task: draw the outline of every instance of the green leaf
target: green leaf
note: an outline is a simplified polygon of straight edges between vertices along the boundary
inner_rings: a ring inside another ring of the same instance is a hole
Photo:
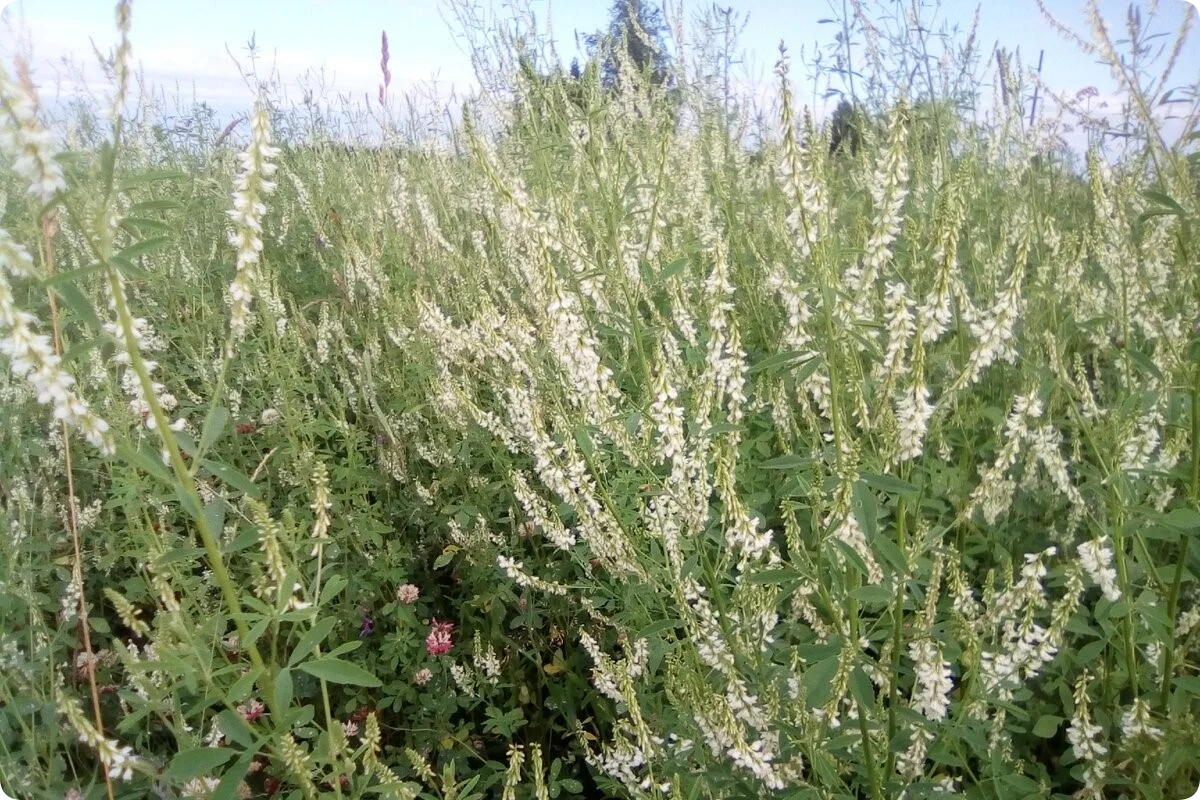
[[[182,750],[173,757],[165,773],[165,777],[181,780],[185,780],[210,773],[217,767],[225,763],[237,753],[234,749],[220,747],[200,747]]]
[[[176,498],[185,512],[194,520],[198,522],[205,519],[204,514],[204,509],[199,503],[198,497],[187,491],[182,484],[175,484],[173,488]]]
[[[626,417],[625,424],[626,433],[631,437],[636,437],[640,427],[642,418],[640,414],[636,412],[632,412]]]
[[[1140,534],[1147,539],[1165,541],[1178,541],[1180,533],[1178,529],[1173,528],[1162,525],[1149,525],[1140,529]]]
[[[860,666],[855,666],[849,675],[849,687],[854,698],[863,709],[868,712],[874,708],[875,702],[874,688],[870,679]]]
[[[130,206],[130,212],[135,214],[147,211],[164,211],[182,208],[183,204],[176,200],[168,199],[154,199],[136,203]]]
[[[300,664],[298,668],[318,678],[330,683],[374,687],[382,686],[382,682],[368,671],[352,663],[335,658],[325,658]]]
[[[747,371],[747,375],[752,375],[764,370],[780,370],[802,365],[816,360],[816,354],[810,351],[802,351],[790,350],[781,352],[761,360],[750,366]]]
[[[811,491],[811,486],[808,480],[801,475],[794,473],[788,476],[779,490],[779,497],[800,496],[807,496]]]
[[[242,647],[248,647],[257,643],[258,640],[270,625],[272,621],[269,617],[264,617],[255,623],[251,628],[245,641],[240,642]]]
[[[204,556],[205,550],[202,548],[194,546],[181,546],[171,549],[155,560],[156,567],[161,568],[168,565],[184,561],[196,562]]]
[[[797,579],[802,577],[801,573],[792,568],[777,568],[752,572],[742,578],[743,582],[750,585],[778,584]]]
[[[885,535],[881,535],[874,538],[871,542],[872,549],[897,573],[906,573],[909,569],[903,552],[897,544]]]
[[[253,730],[240,715],[227,709],[218,713],[216,720],[217,726],[229,740],[251,750],[255,746]]]
[[[250,496],[255,498],[259,497],[258,489],[248,477],[239,471],[223,463],[205,458],[201,463],[209,472],[218,477],[224,482]]]
[[[206,416],[198,448],[200,453],[206,452],[220,437],[231,418],[228,410],[221,406],[213,406]]]
[[[291,706],[293,698],[293,682],[290,669],[284,668],[277,673],[274,684],[274,693],[275,707],[282,713]]]
[[[766,460],[759,465],[761,469],[778,470],[786,470],[808,468],[813,462],[811,458],[795,455],[786,455]]]
[[[115,258],[132,263],[136,259],[143,255],[165,246],[171,242],[171,237],[165,236],[159,236],[138,241],[120,250],[115,256]]]
[[[1136,603],[1137,615],[1146,622],[1151,631],[1161,636],[1166,640],[1172,637],[1174,628],[1168,616],[1164,605],[1159,603],[1151,591],[1142,595]]]
[[[449,564],[458,550],[458,547],[454,545],[448,545],[445,549],[435,560],[433,566],[435,570],[443,568]]]
[[[506,712],[494,707],[488,707],[487,712],[488,719],[483,724],[484,731],[497,733],[502,736],[508,737],[519,728],[524,727],[526,723],[522,709],[518,707]]]
[[[876,538],[878,530],[879,503],[877,498],[864,481],[856,481],[852,488],[852,510],[869,543]]]
[[[635,639],[649,638],[666,631],[682,627],[683,624],[681,620],[671,619],[659,620],[645,627],[637,633]]]
[[[150,170],[140,173],[124,176],[117,188],[122,191],[126,191],[132,188],[150,183],[167,180],[177,180],[189,178],[189,173],[177,170]]]
[[[857,570],[864,579],[869,576],[869,571],[865,562],[860,555],[847,542],[835,536],[828,539],[829,543],[845,556],[853,568]]]
[[[289,667],[294,666],[302,660],[312,654],[313,648],[320,644],[326,638],[337,622],[336,618],[324,618],[316,622],[312,628],[305,632],[293,650],[288,662]]]
[[[236,681],[229,689],[227,693],[228,699],[232,702],[240,702],[250,695],[254,687],[256,681],[263,671],[264,667],[253,667]]]
[[[827,658],[817,663],[803,673],[801,683],[805,690],[805,701],[809,708],[815,708],[823,706],[832,696],[832,688],[839,665],[839,657],[835,655]]]
[[[119,227],[134,236],[142,236],[146,232],[162,234],[168,234],[172,232],[170,226],[158,220],[141,217],[127,217],[120,220]],[[133,263],[116,254],[112,259],[126,265]]]
[[[352,639],[333,649],[325,656],[329,658],[337,658],[357,650],[363,646],[364,642],[359,639]]]
[[[298,728],[311,724],[315,716],[315,708],[311,703],[302,706],[296,710],[295,715],[290,717],[288,721],[293,727]]]
[[[999,782],[1009,787],[1019,794],[1011,795],[1005,792],[1000,795],[1006,800],[1010,797],[1017,798],[1021,800],[1032,800],[1046,796],[1039,783],[1028,776],[1015,773],[1007,773],[999,776]]]
[[[1150,357],[1140,352],[1127,348],[1126,352],[1132,362],[1143,372],[1159,380],[1163,379],[1162,372]]]
[[[1034,735],[1040,738],[1051,738],[1056,735],[1059,726],[1063,721],[1062,717],[1050,715],[1042,715],[1037,721],[1033,727],[1032,731]]]
[[[1164,522],[1172,527],[1182,530],[1191,530],[1200,528],[1200,513],[1192,509],[1183,507],[1174,509],[1166,514],[1163,519]]]
[[[1084,665],[1089,665],[1102,655],[1107,645],[1107,641],[1103,640],[1098,640],[1087,644],[1078,649],[1075,654],[1075,660],[1077,664]]]
[[[102,337],[93,337],[75,343],[69,346],[62,356],[63,361],[67,363],[75,363],[86,353],[92,349],[106,344]]]
[[[139,450],[135,450],[128,445],[122,443],[117,445],[116,452],[119,459],[131,465],[140,469],[149,475],[168,485],[173,485],[173,477],[163,465],[160,458],[152,457]]]
[[[815,373],[821,365],[823,363],[821,359],[814,358],[802,364],[792,375],[793,380],[797,383],[802,383]]]
[[[1173,213],[1182,216],[1187,215],[1182,206],[1170,196],[1158,190],[1145,190],[1142,195],[1147,199],[1163,207]]]
[[[682,257],[675,260],[664,267],[659,273],[660,278],[664,280],[679,274],[687,267],[689,261],[686,257]]]
[[[576,442],[579,447],[581,452],[585,458],[590,457],[593,453],[595,448],[591,438],[586,428],[579,427],[574,430],[574,437]]]
[[[61,283],[54,288],[55,292],[79,319],[86,323],[90,328],[99,330],[101,323],[92,305],[74,283]]]
[[[481,800],[485,796],[480,793],[472,793],[472,791],[479,782],[482,775],[477,773],[461,784],[456,789],[461,800]]]
[[[892,599],[892,595],[885,587],[877,585],[867,585],[854,590],[850,594],[861,603],[865,605],[885,607],[889,604]]]
[[[57,272],[41,280],[40,285],[45,288],[51,288],[64,283],[72,283],[81,278],[94,274],[103,272],[106,266],[100,262],[94,262],[89,265],[62,272]]]
[[[225,550],[227,554],[235,553],[258,545],[260,539],[258,531],[247,526],[245,529],[226,545]]]
[[[179,448],[186,456],[195,458],[197,452],[197,446],[195,440],[185,431],[179,431],[174,433],[174,437]]]
[[[248,751],[241,756],[224,774],[216,789],[210,796],[210,800],[236,800],[238,787],[248,772],[257,754],[253,751]]]
[[[1065,626],[1065,629],[1074,633],[1082,635],[1092,639],[1100,638],[1102,634],[1099,630],[1089,625],[1077,615],[1070,617]]]
[[[918,494],[918,488],[910,483],[890,475],[863,472],[859,477],[873,489],[895,495],[907,495],[914,496]]]
[[[348,580],[340,575],[332,575],[326,582],[321,592],[318,605],[323,606],[344,590],[348,584]]]
[[[208,525],[210,531],[215,535],[219,535],[224,529],[225,512],[227,505],[221,497],[217,497],[205,504],[203,511],[204,518]]]
[[[706,430],[703,435],[706,438],[711,438],[718,435],[736,432],[741,432],[745,430],[744,426],[733,423],[726,422],[715,425]]]

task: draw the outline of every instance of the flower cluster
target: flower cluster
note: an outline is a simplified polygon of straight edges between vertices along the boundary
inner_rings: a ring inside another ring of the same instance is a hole
[[[1121,593],[1117,585],[1117,575],[1116,570],[1112,568],[1113,553],[1105,538],[1081,543],[1077,548],[1081,567],[1084,571],[1101,589],[1105,597],[1114,603],[1121,598]]]
[[[954,687],[949,663],[943,660],[941,651],[929,638],[910,643],[909,654],[914,663],[916,682],[912,702],[914,708],[932,721],[945,720],[950,702],[950,694]]]
[[[41,203],[49,203],[58,192],[67,188],[61,165],[55,160],[55,148],[52,134],[42,126],[37,118],[36,101],[32,94],[16,83],[0,64],[0,149],[11,155],[13,171],[30,183],[30,191]]]
[[[426,649],[429,654],[435,656],[447,654],[454,646],[452,635],[455,625],[451,622],[438,622],[435,617],[430,623],[430,630],[425,640]]]
[[[128,781],[132,780],[134,768],[140,764],[140,760],[135,756],[131,747],[122,745],[104,737],[72,699],[65,695],[60,695],[58,708],[59,712],[66,717],[69,725],[77,735],[80,742],[94,749],[99,760],[103,763],[110,778]]]
[[[38,403],[51,407],[54,418],[77,430],[105,456],[115,452],[115,445],[107,422],[90,409],[88,404],[75,390],[75,378],[66,371],[48,336],[37,333],[35,316],[16,307],[9,277],[35,277],[32,260],[27,250],[14,241],[8,233],[0,229],[0,339],[0,352],[8,357],[13,374],[30,382]]]
[[[74,391],[75,379],[66,372],[48,337],[36,332],[36,317],[16,307],[9,278],[36,278],[37,274],[30,254],[4,230],[0,230],[0,338],[0,351],[9,357],[13,374],[30,381],[40,404],[52,406],[55,418],[80,431],[90,443],[106,455],[114,452],[114,444],[105,421],[91,411],[87,403]],[[61,167],[56,160],[53,136],[37,121],[35,97],[12,80],[5,69],[0,65],[0,149],[13,157],[13,170],[30,183],[30,192],[43,203],[49,203],[66,185]]]
[[[259,105],[251,119],[252,138],[249,149],[239,156],[240,171],[235,183],[232,209],[228,213],[234,224],[234,231],[229,240],[237,252],[236,275],[229,289],[231,333],[236,341],[245,335],[249,321],[253,291],[258,281],[257,268],[263,247],[262,236],[262,219],[267,210],[262,199],[276,187],[270,180],[277,168],[271,160],[279,155],[279,149],[271,145],[270,121],[265,106]]]

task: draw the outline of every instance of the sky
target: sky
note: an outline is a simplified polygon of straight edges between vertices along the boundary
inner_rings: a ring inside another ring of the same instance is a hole
[[[251,106],[254,97],[235,60],[248,67],[247,43],[253,38],[259,50],[258,70],[276,69],[297,98],[299,76],[319,73],[329,95],[342,94],[365,101],[378,93],[380,32],[389,34],[393,96],[417,92],[447,97],[452,89],[460,97],[475,86],[470,60],[447,0],[135,0],[132,18],[133,53],[148,83],[164,94],[206,101],[225,119],[233,119]],[[81,82],[103,96],[105,84],[92,47],[108,53],[116,41],[113,2],[99,0],[0,0],[0,58],[10,63],[15,48],[29,48],[42,97],[52,102],[79,90]],[[830,42],[837,26],[817,22],[841,10],[843,0],[721,0],[747,19],[740,41],[746,57],[737,69],[740,86],[756,94],[769,93],[775,82],[770,72],[782,39],[793,53],[793,78],[805,103],[813,99],[799,54],[813,55],[815,42]],[[979,40],[985,54],[997,43],[1020,52],[1025,64],[1035,63],[1040,51],[1046,52],[1043,73],[1046,84],[1071,94],[1090,85],[1116,104],[1116,88],[1107,68],[1062,39],[1043,21],[1034,0],[984,0],[980,13]],[[544,28],[548,18],[564,61],[576,53],[575,34],[591,32],[605,24],[610,0],[527,0]],[[1173,33],[1185,14],[1198,15],[1192,0],[1159,0],[1157,30]],[[1200,75],[1200,28],[1198,24],[1175,72],[1178,80],[1193,80]],[[959,22],[965,29],[976,8],[975,0],[944,0],[934,21]],[[1074,30],[1086,31],[1081,1],[1045,0],[1055,15]],[[1115,30],[1123,26],[1128,0],[1100,0],[1101,10]],[[503,15],[506,0],[454,0],[493,8]],[[684,11],[693,11],[711,3],[683,0]]]

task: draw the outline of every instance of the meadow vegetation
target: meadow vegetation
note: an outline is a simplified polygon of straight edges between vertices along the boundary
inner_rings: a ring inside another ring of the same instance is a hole
[[[348,148],[306,109],[283,105],[270,85],[240,128],[181,134],[131,85],[131,6],[119,3],[109,100],[50,119],[22,62],[0,66],[0,389],[0,784],[18,798],[186,797],[627,798],[1182,798],[1200,778],[1200,223],[1196,77],[1170,74],[1195,18],[1130,9],[1127,53],[1092,8],[1093,29],[1073,41],[1109,63],[1129,99],[1120,145],[1073,158],[1058,137],[1087,100],[1042,92],[1043,117],[1029,124],[1030,72],[956,41],[944,59],[856,2],[843,25],[863,42],[853,147],[830,147],[831,130],[799,105],[786,52],[778,57],[776,110],[757,120],[723,91],[712,42],[669,20],[674,59],[657,77],[608,43],[614,69],[554,70],[537,42],[495,37],[496,68],[443,137]],[[1173,24],[1158,62],[1148,57],[1164,19]],[[1184,135],[1167,137],[1163,108],[1182,118]]]

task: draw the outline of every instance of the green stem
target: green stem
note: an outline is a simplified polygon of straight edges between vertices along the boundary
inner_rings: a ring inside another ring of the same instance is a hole
[[[1113,541],[1121,593],[1126,602],[1126,609],[1123,619],[1123,633],[1126,667],[1129,673],[1129,681],[1134,697],[1138,696],[1138,684],[1137,667],[1131,597],[1126,560],[1123,511],[1118,510],[1114,517]]]
[[[1198,354],[1192,390],[1191,405],[1191,481],[1190,492],[1193,503],[1200,499],[1200,354]]]
[[[857,703],[858,709],[858,718],[863,748],[863,754],[867,769],[869,782],[871,789],[871,797],[875,800],[882,800],[882,791],[881,782],[877,767],[874,761],[873,751],[867,726],[866,715],[867,710],[861,703]]]
[[[903,630],[906,575],[898,575],[897,579],[896,596],[892,616],[893,631],[888,710],[888,743],[892,741],[895,735],[898,723],[896,714],[899,702],[898,691],[898,680],[903,641]],[[897,515],[897,544],[901,552],[904,552],[906,536],[906,500],[902,498],[898,500]],[[889,775],[893,773],[896,755],[889,746],[887,771]]]
[[[326,738],[329,748],[329,760],[331,764],[335,763],[335,753],[333,747],[335,722],[326,680],[322,678],[319,680],[326,723],[327,734]],[[319,598],[321,588],[323,568],[323,546],[317,544],[317,567],[314,592],[314,597]],[[332,784],[337,797],[342,798],[340,780],[333,780]],[[313,649],[318,659],[321,655],[321,648],[319,642]],[[314,627],[317,621],[314,616]]]
[[[863,751],[863,756],[868,774],[872,800],[882,800],[882,791],[880,778],[874,758],[867,722],[868,710],[857,698],[855,702],[858,712],[858,719]],[[860,618],[858,602],[853,595],[853,589],[857,588],[860,582],[856,572],[851,580],[851,595],[848,599],[849,629],[851,642],[857,642],[860,637]]]
[[[1194,504],[1200,496],[1200,361],[1194,369],[1194,380],[1191,395],[1191,472],[1190,499]],[[1176,559],[1176,568],[1168,598],[1167,617],[1170,624],[1174,626],[1178,610],[1178,604],[1190,543],[1189,534],[1185,533],[1180,537],[1179,552]],[[1176,647],[1177,643],[1174,636],[1168,636],[1165,656],[1160,699],[1160,705],[1165,714],[1168,706],[1175,663]]]
[[[1175,573],[1168,599],[1167,617],[1170,625],[1174,626],[1177,613],[1179,596],[1189,548],[1189,539],[1187,534],[1183,534],[1181,538]],[[1168,635],[1160,699],[1160,705],[1165,714],[1169,702],[1174,666],[1176,642],[1174,635]]]
[[[142,391],[155,422],[157,430],[180,489],[195,508],[202,509],[203,505],[192,476],[182,458],[180,450],[170,428],[170,423],[159,402],[146,366],[137,346],[132,320],[125,298],[120,275],[115,266],[106,260],[107,274],[111,293],[122,328],[131,367],[138,377]],[[207,520],[203,514],[193,515],[197,533],[206,552],[208,562],[238,631],[239,639],[246,648],[255,669],[260,671],[262,689],[273,716],[277,719],[274,697],[274,682],[255,643],[251,639],[237,591],[224,564],[222,554]]]

